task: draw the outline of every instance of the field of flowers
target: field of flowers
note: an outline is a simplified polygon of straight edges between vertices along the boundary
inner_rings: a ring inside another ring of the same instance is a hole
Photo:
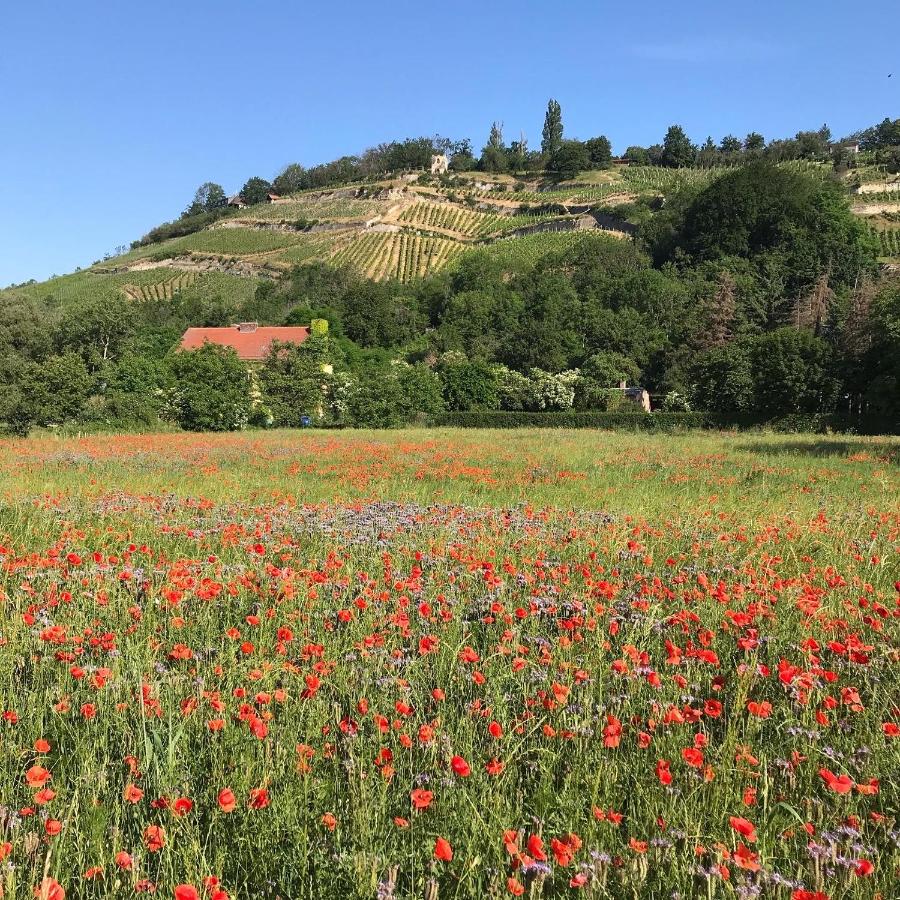
[[[886,439],[596,433],[407,431],[118,436],[0,442],[0,886],[5,897],[94,898],[150,893],[169,898],[591,898],[897,898],[900,873],[900,515],[897,443]]]

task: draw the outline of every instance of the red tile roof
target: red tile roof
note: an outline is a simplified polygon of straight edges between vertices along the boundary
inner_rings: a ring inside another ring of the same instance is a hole
[[[180,342],[180,349],[185,350],[198,349],[207,342],[235,349],[241,359],[247,361],[257,361],[265,359],[273,341],[297,344],[303,343],[310,336],[310,328],[302,326],[293,326],[289,327],[235,325],[226,327],[206,328],[197,327],[187,329]]]

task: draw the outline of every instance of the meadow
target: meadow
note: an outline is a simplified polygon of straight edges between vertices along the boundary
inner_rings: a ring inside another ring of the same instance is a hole
[[[891,439],[724,434],[642,435],[595,432],[409,430],[394,432],[283,432],[49,437],[0,441],[0,886],[5,897],[94,898],[150,893],[179,900],[242,898],[755,898],[896,898],[900,861],[897,773],[900,769],[900,502],[900,445]]]

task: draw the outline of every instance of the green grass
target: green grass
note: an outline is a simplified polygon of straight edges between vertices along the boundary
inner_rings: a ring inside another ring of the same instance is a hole
[[[897,443],[882,439],[709,434],[641,435],[562,431],[410,432],[278,432],[229,435],[142,435],[0,442],[0,703],[5,711],[0,756],[9,845],[1,879],[7,897],[27,897],[47,877],[63,885],[67,897],[117,897],[138,889],[171,898],[176,888],[216,876],[229,897],[316,898],[428,897],[480,900],[526,890],[528,897],[727,897],[745,894],[789,899],[778,877],[837,898],[891,897],[900,854],[893,837],[900,745],[882,726],[897,721],[896,551],[900,517]],[[829,790],[825,769],[849,778],[849,794]],[[753,838],[739,836],[730,817],[747,819]],[[439,838],[450,843],[452,859],[434,857]],[[148,842],[148,827],[164,830],[163,847]],[[667,760],[672,785],[660,783],[659,760]],[[853,874],[862,859],[874,867],[868,876]]]

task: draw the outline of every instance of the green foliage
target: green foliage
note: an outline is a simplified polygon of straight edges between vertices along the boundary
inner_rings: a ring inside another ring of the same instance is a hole
[[[612,150],[611,143],[607,137],[601,135],[597,137],[587,140],[584,145],[587,151],[591,168],[596,169],[605,169],[610,167],[612,163]]]
[[[559,151],[563,138],[563,124],[560,104],[552,98],[548,103],[542,133],[542,140],[541,149],[544,154],[552,158]]]
[[[672,209],[674,238],[667,252],[665,239],[658,233],[650,237],[659,256],[667,254],[673,258],[678,250],[698,260],[738,257],[752,259],[783,285],[783,292],[794,294],[827,272],[832,285],[850,285],[863,273],[872,271],[875,258],[873,245],[864,228],[849,210],[846,200],[834,184],[758,161],[741,168],[716,180],[683,207],[677,205]]]
[[[269,193],[273,192],[273,185],[268,181],[259,177],[252,177],[241,188],[240,195],[244,202],[249,205],[259,204],[265,202]]]
[[[49,357],[41,363],[33,363],[27,366],[18,382],[19,404],[10,417],[14,430],[21,433],[33,424],[45,426],[76,422],[85,415],[86,407],[95,383],[81,356],[72,351]]]
[[[465,412],[449,412],[432,418],[432,425],[465,428],[520,428],[525,427],[554,428],[581,428],[636,431],[671,431],[707,427],[708,421],[704,415],[697,413],[580,412],[576,411],[548,412],[469,411]]]
[[[470,361],[463,358],[452,357],[443,363],[439,371],[444,399],[448,409],[455,411],[488,410],[496,409],[499,403],[497,378],[495,372],[488,364],[478,361]]]
[[[307,416],[314,420],[322,418],[328,380],[323,368],[329,358],[328,340],[323,336],[312,336],[302,344],[283,344],[275,340],[265,361],[256,374],[256,379],[260,393],[259,404],[266,422],[277,427],[300,427],[302,417]]]
[[[167,368],[172,385],[167,392],[165,414],[183,428],[194,431],[229,431],[245,427],[249,420],[251,409],[250,387],[247,369],[234,350],[207,343],[201,348],[190,351],[176,351],[167,359]]]
[[[685,167],[693,164],[697,149],[679,125],[673,125],[668,128],[664,141],[661,161],[664,166],[672,168]]]
[[[183,218],[194,216],[205,213],[211,213],[225,206],[227,199],[225,192],[221,185],[211,182],[206,182],[197,189],[192,202],[183,213]]]
[[[568,140],[560,141],[550,157],[550,168],[562,180],[574,178],[580,171],[590,168],[591,160],[587,146],[580,141]]]

